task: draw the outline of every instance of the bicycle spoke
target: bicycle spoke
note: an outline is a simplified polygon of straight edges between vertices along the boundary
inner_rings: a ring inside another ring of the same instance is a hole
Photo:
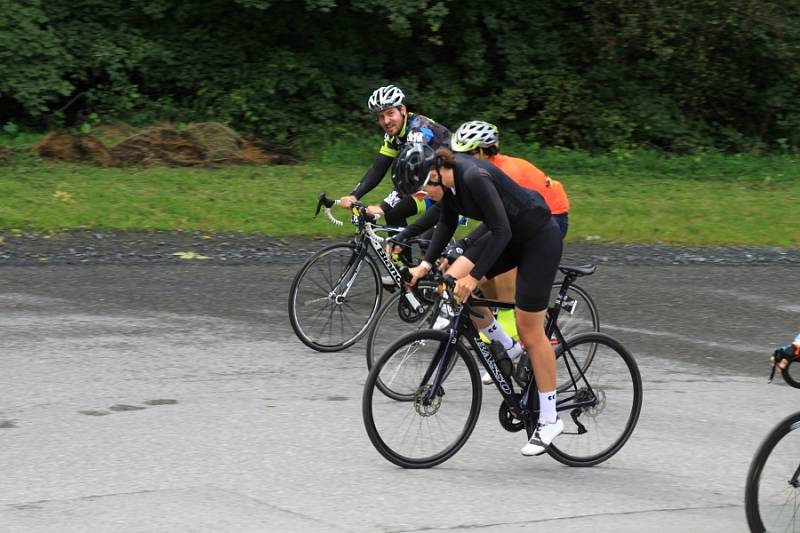
[[[332,245],[323,249],[309,259],[293,281],[289,303],[289,314],[293,329],[300,339],[309,346],[320,351],[337,351],[345,348],[359,339],[366,331],[378,308],[381,292],[380,277],[373,260],[364,255],[360,260],[360,268],[352,263],[357,253],[352,245]]]
[[[585,333],[567,340],[567,346],[558,349],[563,352],[564,366],[572,373],[572,377],[562,376],[558,378],[568,380],[569,386],[558,390],[557,408],[564,425],[564,432],[554,441],[549,453],[559,461],[572,466],[590,466],[606,460],[615,454],[625,443],[636,425],[641,407],[641,378],[634,360],[614,338],[598,333]],[[588,365],[582,369],[580,360],[585,348],[590,345],[595,346],[595,352]]]
[[[797,474],[800,464],[800,413],[795,413],[782,421],[767,436],[754,457],[749,471],[745,499],[748,521],[752,530],[767,531],[800,531],[800,487],[798,487]]]
[[[429,393],[436,374],[427,382],[421,382],[440,347],[447,344],[447,335],[442,332],[425,330],[401,337],[373,367],[366,382],[362,406],[368,433],[374,445],[385,457],[396,464],[409,468],[429,467],[438,464],[453,455],[464,443],[473,429],[479,413],[481,390],[475,362],[462,346],[456,345],[454,356],[458,360],[446,375],[439,390],[428,400]],[[396,395],[403,394],[402,399],[384,394],[378,386],[379,381],[389,385]]]

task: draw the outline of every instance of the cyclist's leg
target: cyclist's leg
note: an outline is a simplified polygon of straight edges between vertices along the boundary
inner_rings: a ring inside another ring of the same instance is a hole
[[[516,288],[516,279],[517,269],[513,268],[507,272],[498,275],[491,280],[493,282],[494,296],[491,297],[487,295],[487,297],[502,301],[513,302]],[[497,313],[497,321],[506,332],[513,338],[517,338],[518,335],[515,318],[515,314],[513,309],[500,309]]]
[[[563,423],[556,414],[556,365],[555,354],[544,328],[551,286],[555,278],[562,252],[562,242],[559,228],[555,221],[552,220],[527,241],[516,245],[520,251],[521,257],[518,268],[516,297],[516,321],[521,340],[528,351],[531,364],[533,368],[539,395],[539,418],[536,429],[529,442],[522,450],[523,455],[538,455],[545,452],[551,441],[563,431]]]
[[[551,344],[545,333],[544,324],[546,312],[549,303],[550,291],[556,275],[562,251],[562,242],[557,224],[552,220],[527,241],[516,245],[521,252],[521,259],[518,267],[515,299],[518,330],[523,343],[528,349],[536,378],[537,386],[540,392],[554,391],[556,381],[554,352]]]
[[[415,215],[419,212],[418,206],[416,200],[412,195],[401,199],[393,204],[387,201],[393,195],[389,195],[381,205],[384,212],[384,216],[387,224],[391,226],[402,227],[406,227],[408,217]]]
[[[451,266],[447,270],[445,274],[457,280],[469,274],[475,263],[464,254],[456,259]],[[494,317],[488,308],[481,307],[477,308],[473,309],[477,313],[482,313],[482,316],[471,316],[472,323],[481,331],[491,326],[494,321]],[[481,288],[486,281],[486,277],[482,281]]]
[[[496,293],[496,283],[492,283],[499,276],[513,269],[518,260],[510,247],[507,247],[500,255],[494,264],[486,275],[487,281],[481,285],[482,292],[486,285],[491,283],[489,291],[484,293],[490,300]],[[457,259],[453,266],[460,265],[467,265],[454,272],[455,274],[451,274],[449,269],[447,273],[457,279],[468,274],[483,251],[492,235],[488,233],[480,237],[477,241],[464,251],[463,255]],[[491,340],[500,340],[506,349],[513,345],[513,340],[506,331],[491,314],[485,314],[481,319],[474,318],[473,322],[480,331]],[[490,327],[498,332],[497,337],[486,334],[485,328]]]

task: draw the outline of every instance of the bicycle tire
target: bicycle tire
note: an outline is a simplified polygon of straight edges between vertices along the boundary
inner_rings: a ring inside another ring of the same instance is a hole
[[[585,289],[573,283],[567,289],[567,301],[562,303],[562,309],[558,318],[557,325],[563,337],[568,338],[583,332],[600,332],[600,323],[599,314],[592,298]],[[581,367],[585,370],[589,365],[596,350],[596,346],[587,344],[581,355]],[[565,360],[559,356],[557,360],[557,375],[563,377],[566,373]],[[551,294],[551,302],[554,302],[561,289],[561,282],[555,282],[552,287]],[[557,383],[557,391],[561,392],[570,386],[569,381]]]
[[[356,343],[368,330],[380,306],[382,295],[381,279],[375,260],[366,253],[363,258],[356,274],[358,277],[351,288],[347,299],[341,302],[334,301],[331,296],[350,268],[356,252],[355,244],[338,243],[326,246],[309,257],[294,277],[290,290],[288,302],[288,312],[292,328],[299,339],[307,346],[319,352],[335,352],[343,350]],[[305,306],[300,303],[305,301],[308,305],[320,303],[321,311],[310,316],[300,312]],[[342,333],[338,337],[333,334],[333,320],[338,320]],[[326,312],[328,320],[320,330],[316,321]],[[354,299],[352,291],[356,283],[362,283],[366,285],[357,291]],[[365,308],[361,317],[355,310],[356,306]],[[327,258],[334,260],[326,266],[322,263]],[[312,298],[304,298],[307,288]],[[324,328],[329,324],[329,331],[326,338]],[[317,273],[314,268],[321,265],[322,269]],[[346,321],[348,330],[344,330]]]
[[[794,358],[790,358],[786,367],[780,372],[783,379],[786,384],[794,388],[800,388],[800,382],[796,378],[794,374],[800,371],[800,365],[796,366],[793,370],[792,365],[798,360]]]
[[[745,485],[745,507],[748,526],[752,532],[777,531],[789,531],[783,524],[782,515],[793,525],[793,530],[800,526],[797,522],[800,511],[800,488],[791,484],[800,466],[800,438],[793,439],[791,443],[785,438],[791,434],[800,436],[800,432],[794,433],[800,426],[800,412],[795,412],[782,420],[774,427],[761,443],[750,464]],[[780,452],[786,451],[786,459]],[[781,512],[785,507],[787,511],[785,515]]]
[[[558,392],[557,408],[564,423],[564,431],[547,450],[551,457],[568,466],[583,467],[593,466],[609,459],[621,449],[630,437],[638,421],[642,404],[642,382],[636,361],[623,345],[614,338],[599,332],[586,332],[567,339],[565,346],[557,346],[557,355],[563,355],[574,373],[572,381],[573,389]],[[595,345],[595,352],[588,366],[578,370],[578,364],[570,352],[590,343]],[[576,400],[589,400],[593,402],[589,407],[568,407]],[[604,415],[600,424],[597,418]],[[528,433],[530,438],[531,430],[529,426]]]
[[[582,332],[600,332],[600,326],[599,314],[593,300],[585,289],[575,284],[571,284],[567,290],[567,296],[574,304],[567,303],[568,309],[562,309],[559,315],[557,326],[563,337],[568,338]],[[557,367],[557,375],[561,381],[557,382],[556,391],[561,392],[570,386],[571,382],[562,378],[568,374],[563,357],[557,357],[556,361]],[[522,367],[515,372],[515,383],[524,388],[530,375],[530,361],[526,358],[522,363]],[[596,345],[586,344],[579,359],[583,371],[588,367],[596,350]],[[550,301],[552,306],[561,291],[561,282],[557,281],[552,284]],[[574,315],[577,309],[581,309],[581,315]],[[553,342],[557,342],[554,337]]]
[[[403,336],[393,344],[371,369],[365,384],[362,399],[362,416],[369,439],[378,452],[390,462],[404,468],[431,468],[451,458],[466,442],[474,429],[480,413],[482,390],[477,364],[466,348],[460,343],[454,344],[456,361],[441,385],[441,391],[430,405],[422,401],[425,392],[430,390],[430,384],[421,382],[437,350],[448,343],[448,332],[433,330],[420,330]],[[380,379],[394,388],[405,387],[415,395],[413,401],[397,401],[375,392]],[[422,447],[420,451],[400,449],[407,447]],[[422,436],[422,431],[431,433]]]
[[[439,300],[438,295],[433,303],[421,302],[425,309],[420,315],[412,321],[408,321],[400,316],[400,299],[404,296],[405,292],[401,290],[394,293],[386,300],[373,321],[366,340],[366,356],[367,368],[371,369],[375,361],[379,359],[390,345],[398,338],[404,334],[426,328],[431,326],[431,317],[438,309]],[[435,284],[421,280],[418,285],[423,286],[426,282],[431,289],[436,290]],[[388,342],[383,341],[389,336],[393,338]]]
[[[593,300],[587,291],[577,284],[571,283],[567,290],[567,297],[575,301],[576,305],[572,307],[571,311],[563,307],[570,302],[562,302],[562,310],[559,316],[558,326],[561,332],[564,337],[571,337],[579,333],[594,331],[600,331],[600,319],[598,310]],[[554,302],[560,291],[561,287],[561,281],[555,281],[552,286],[550,302]],[[579,309],[581,314],[576,314]]]

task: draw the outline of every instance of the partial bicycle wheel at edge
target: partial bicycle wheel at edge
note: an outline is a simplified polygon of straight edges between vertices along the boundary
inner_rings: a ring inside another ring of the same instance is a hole
[[[431,402],[427,400],[427,394],[432,388],[433,377],[423,384],[423,378],[438,351],[448,344],[448,332],[433,330],[421,330],[405,335],[397,340],[373,366],[365,383],[362,401],[362,414],[367,434],[375,447],[388,461],[405,468],[429,468],[448,460],[466,443],[474,428],[480,413],[482,390],[477,364],[466,348],[459,343],[453,344],[455,360]],[[383,394],[377,386],[381,381],[393,390],[410,397],[410,401],[398,401]]]
[[[432,313],[438,312],[439,297],[435,293],[437,285],[427,280],[421,280],[416,288],[415,295],[418,301],[422,304],[422,309],[416,313],[405,298],[407,293],[403,290],[399,290],[386,299],[374,318],[365,342],[367,368],[371,369],[374,363],[385,353],[387,348],[402,335],[423,329],[431,328],[433,324]]]
[[[800,412],[796,412],[785,418],[775,426],[760,445],[749,467],[745,487],[745,507],[748,524],[752,532],[777,531],[800,531],[800,479],[800,421]]]
[[[367,254],[358,262],[354,244],[334,244],[325,247],[310,257],[296,274],[291,286],[288,304],[288,313],[293,330],[302,342],[313,349],[322,352],[334,352],[342,350],[357,342],[368,330],[380,305],[382,295],[380,274],[373,258]]]
[[[614,338],[600,332],[589,332],[580,334],[566,340],[566,346],[557,346],[557,352],[565,361],[557,370],[568,374],[558,376],[559,384],[568,381],[568,386],[558,390],[557,409],[564,424],[564,432],[554,440],[547,452],[556,460],[569,466],[592,466],[607,460],[619,451],[631,435],[638,421],[642,404],[642,382],[637,363],[625,347]],[[581,359],[591,344],[595,351],[587,366]]]

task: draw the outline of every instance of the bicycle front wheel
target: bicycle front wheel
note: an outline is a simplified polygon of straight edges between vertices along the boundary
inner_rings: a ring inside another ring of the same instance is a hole
[[[369,438],[377,450],[389,461],[404,468],[428,468],[439,464],[450,458],[465,444],[475,427],[480,411],[482,391],[477,365],[468,351],[459,343],[452,345],[454,362],[432,399],[428,399],[437,371],[432,372],[430,380],[423,381],[424,376],[433,363],[435,355],[449,344],[447,331],[421,330],[405,335],[397,340],[373,366],[366,381],[362,401],[362,415]],[[380,392],[378,383],[384,383],[394,391],[402,393],[409,398],[406,402],[393,399]]]
[[[433,324],[433,315],[438,312],[440,299],[436,291],[437,285],[428,280],[421,280],[415,292],[423,308],[418,312],[413,309],[406,299],[406,292],[402,290],[397,291],[389,297],[376,315],[366,340],[366,356],[367,368],[371,369],[374,364],[386,351],[388,347],[402,335],[423,329],[430,328]]]
[[[557,356],[564,358],[564,366],[567,376],[559,376],[559,380],[569,379],[569,386],[558,391],[557,408],[564,424],[564,430],[548,449],[548,453],[556,460],[569,466],[592,466],[607,460],[619,451],[631,435],[639,418],[642,402],[642,383],[637,364],[631,354],[614,338],[599,332],[582,333],[565,341],[567,345],[557,347]],[[581,358],[592,344],[595,351],[588,366],[581,364]]]
[[[288,313],[293,330],[301,341],[312,349],[322,352],[334,352],[342,350],[357,342],[367,331],[380,305],[382,295],[380,274],[374,260],[366,254],[360,258],[353,244],[335,244],[326,247],[312,255],[300,269],[292,282],[288,304]]]
[[[749,467],[745,489],[745,509],[750,530],[755,532],[774,531],[800,531],[800,460],[800,420],[800,411],[782,420],[768,435],[758,449]]]

